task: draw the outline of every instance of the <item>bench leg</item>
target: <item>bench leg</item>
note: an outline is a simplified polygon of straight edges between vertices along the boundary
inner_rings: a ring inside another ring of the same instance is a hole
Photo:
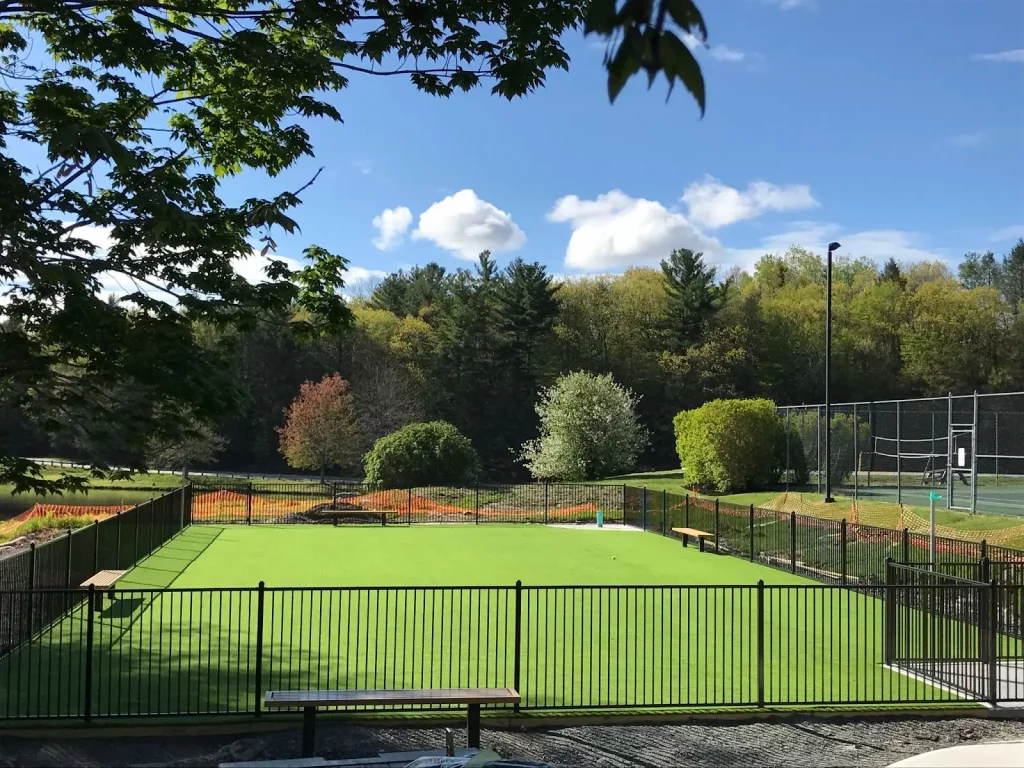
[[[688,534],[682,534],[682,546],[683,548],[687,548],[688,544]]]
[[[480,704],[468,704],[468,747],[480,749]]]
[[[703,553],[705,550],[705,542],[704,537],[699,537],[699,551]]]
[[[303,707],[302,751],[301,757],[307,758],[313,757],[315,740],[315,723],[316,707],[312,706]]]

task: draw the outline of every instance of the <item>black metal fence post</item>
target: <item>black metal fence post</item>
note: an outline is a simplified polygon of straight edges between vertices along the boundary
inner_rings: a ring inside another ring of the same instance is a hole
[[[910,553],[909,532],[908,528],[904,528],[902,532],[902,562],[910,562]]]
[[[475,524],[479,524],[480,506],[480,494],[479,483],[475,487]]]
[[[522,696],[522,691],[520,690],[521,668],[521,647],[522,625],[522,581],[517,579],[515,587],[515,623],[514,646],[514,675],[513,686],[518,693]],[[516,703],[513,710],[518,712],[520,708],[520,704]]]
[[[121,546],[122,524],[122,511],[117,511],[116,516],[117,521],[116,534],[115,565],[114,566],[115,569],[120,569],[120,556]]]
[[[132,564],[138,563],[139,557],[138,541],[139,533],[139,526],[140,518],[139,505],[135,505],[133,509],[134,514],[133,517],[135,527],[134,536],[134,547]]]
[[[261,715],[262,705],[263,652],[264,634],[265,588],[265,582],[260,581],[258,587],[257,606],[256,648],[255,669],[255,684],[254,715],[258,717]]]
[[[846,517],[841,520],[840,535],[840,578],[841,584],[847,584],[847,545],[848,527]]]
[[[979,558],[987,558],[988,555],[987,550],[987,540],[983,539],[980,543],[979,550]]]
[[[896,589],[893,579],[892,557],[885,557],[885,570],[886,574],[884,590],[885,610],[884,645],[885,663],[890,666],[895,658],[896,632],[896,607],[897,595],[892,591]]]
[[[765,639],[764,632],[765,624],[764,601],[764,580],[758,580],[757,585],[757,707],[765,707]]]
[[[544,523],[547,524],[549,519],[549,482],[545,479],[544,488]]]
[[[989,703],[994,706],[998,703],[999,698],[998,627],[998,588],[995,580],[991,580],[986,589],[988,593],[988,614],[986,618],[988,627],[987,638],[989,646],[987,650],[988,660],[987,672],[988,680]]]
[[[796,573],[796,543],[797,539],[796,532],[796,513],[791,511],[790,522],[790,550],[791,572]]]
[[[754,514],[754,505],[750,503],[749,508],[749,556],[752,563],[755,558],[755,537]]]
[[[192,512],[192,483],[190,482],[182,487],[181,504],[180,530],[184,530],[186,526],[191,524]]]
[[[95,631],[95,616],[96,596],[95,585],[90,585],[88,591],[86,643],[83,688],[83,714],[85,723],[90,724],[92,713],[93,663]]]
[[[648,508],[647,491],[647,487],[643,487],[642,490],[643,493],[642,498],[642,528],[645,532],[647,529],[647,514]]]
[[[716,554],[720,552],[720,506],[719,499],[716,498],[714,505],[714,528],[715,548]]]
[[[627,501],[627,485],[623,483],[622,488],[622,519],[624,524],[626,523]]]
[[[28,573],[28,590],[34,590],[36,586],[36,545],[33,541],[29,548]],[[26,614],[27,620],[28,633],[30,637],[34,634],[33,611],[35,599],[35,593],[30,591],[27,595],[28,598]]]
[[[94,534],[94,547],[93,570],[94,574],[99,572],[99,520],[94,520],[93,528]]]
[[[247,485],[246,504],[246,517],[247,525],[252,525],[252,484],[250,481]]]
[[[667,528],[668,512],[667,491],[663,489],[662,491],[661,512],[661,521],[662,519],[661,534],[666,536]]]
[[[412,523],[412,488],[410,487],[407,492],[407,511],[410,524]]]
[[[991,564],[989,559],[987,556],[983,556],[979,562],[979,572],[980,570],[979,581],[988,583],[991,579]]]
[[[69,588],[73,585],[71,584],[72,574],[72,552],[73,532],[69,529],[67,537],[67,549],[65,582],[65,586]]]

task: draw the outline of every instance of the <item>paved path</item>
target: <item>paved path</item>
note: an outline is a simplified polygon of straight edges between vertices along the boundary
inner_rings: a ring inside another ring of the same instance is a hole
[[[841,722],[808,719],[729,725],[686,724],[653,726],[587,726],[513,732],[485,730],[481,742],[503,755],[548,761],[557,765],[602,768],[652,768],[673,765],[703,768],[749,765],[801,768],[881,768],[902,759],[949,746],[1024,739],[1024,721],[963,718]],[[134,737],[102,738],[98,727],[96,737],[45,741],[4,736],[0,741],[0,767],[38,768],[56,765],[87,768],[102,766],[134,766],[138,768],[199,768],[216,765],[218,761],[291,757],[299,754],[299,729],[250,735]],[[444,745],[443,728],[370,728],[325,720],[318,728],[318,754],[328,758],[349,758],[400,750],[435,749]]]

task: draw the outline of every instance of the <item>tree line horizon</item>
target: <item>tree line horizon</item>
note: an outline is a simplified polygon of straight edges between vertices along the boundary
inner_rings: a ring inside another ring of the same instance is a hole
[[[194,323],[195,338],[216,361],[222,385],[234,391],[236,408],[208,427],[221,439],[219,456],[204,455],[206,466],[257,471],[283,468],[278,434],[303,383],[338,374],[346,381],[361,426],[349,469],[356,469],[377,439],[415,421],[447,421],[468,437],[480,458],[482,478],[497,480],[525,480],[522,447],[539,436],[537,402],[561,376],[578,371],[610,376],[634,397],[638,421],[650,438],[637,462],[642,469],[677,466],[672,420],[678,413],[719,398],[765,397],[781,405],[818,402],[823,398],[825,267],[822,257],[796,246],[781,255],[766,254],[748,271],[737,269],[722,277],[700,254],[683,248],[670,252],[658,268],[633,267],[620,274],[555,280],[540,263],[516,258],[501,270],[487,251],[472,269],[448,270],[434,262],[389,274],[365,296],[349,301],[354,323],[339,336],[297,339],[288,328],[302,313],[284,313],[252,329],[227,329]],[[993,254],[966,254],[955,276],[944,262],[884,263],[844,255],[833,260],[833,400],[876,400],[1024,388],[1024,243],[1022,239],[1000,260]],[[1,418],[23,455],[51,455],[112,463],[140,463],[147,459],[116,440],[91,441],[86,429],[49,439],[24,416],[8,411]]]

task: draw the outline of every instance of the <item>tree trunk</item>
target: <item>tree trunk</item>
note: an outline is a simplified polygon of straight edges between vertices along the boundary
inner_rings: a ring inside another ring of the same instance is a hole
[[[325,464],[322,462],[320,466],[320,481],[322,485],[325,481]]]
[[[187,464],[183,464],[181,474],[182,483],[184,484],[187,483],[188,473],[188,468]]]

